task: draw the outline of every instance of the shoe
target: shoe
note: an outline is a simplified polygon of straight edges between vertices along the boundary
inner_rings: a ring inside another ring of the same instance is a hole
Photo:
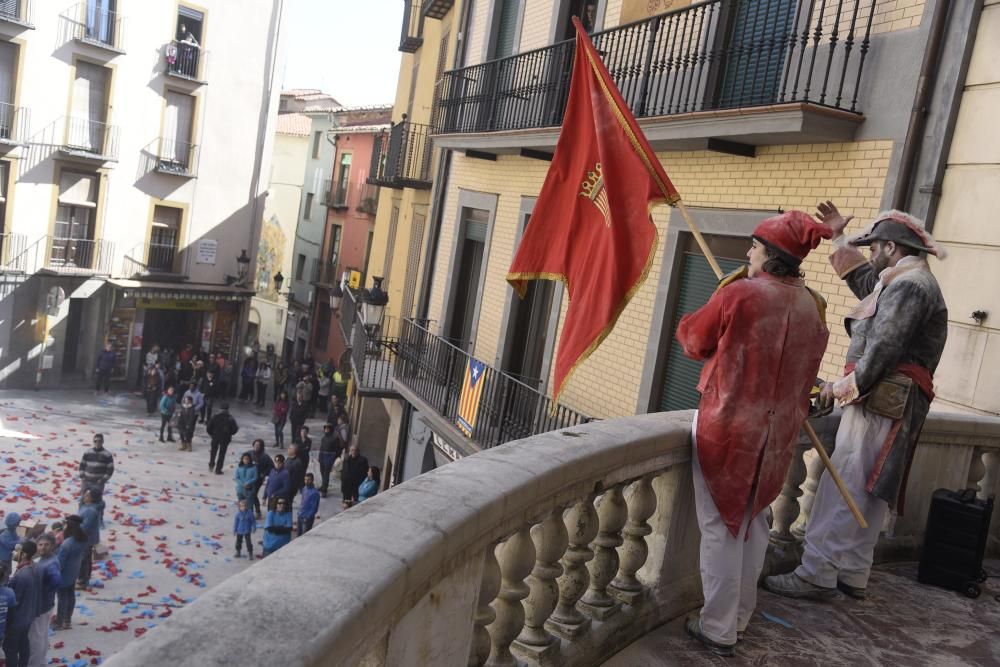
[[[164,438],[161,435],[159,438],[160,443],[165,442]]]
[[[799,599],[827,600],[836,595],[836,589],[818,586],[803,579],[793,572],[784,574],[766,577],[764,581],[764,587],[771,592],[785,597]]]
[[[168,437],[167,440],[169,442],[175,442],[175,441],[172,437]]]
[[[859,600],[865,600],[867,596],[865,587],[855,587],[838,580],[837,585],[838,590],[852,598]]]
[[[252,551],[248,551],[248,560],[250,560],[252,562],[254,559],[254,555]]]
[[[700,625],[700,616],[696,614],[692,614],[687,617],[685,624],[685,629],[688,635],[701,642],[711,651],[717,655],[725,657],[732,657],[736,655],[735,645],[722,644],[714,641],[705,636]]]
[[[76,590],[86,590],[87,586],[89,585],[81,582],[77,582],[75,586]]]
[[[258,521],[262,519],[262,513],[258,511],[259,512],[255,512],[255,519],[258,520]]]
[[[223,473],[224,472],[220,469],[217,469],[214,471],[216,475],[222,475]]]
[[[322,498],[326,498],[328,495],[327,491],[321,491],[321,496]]]
[[[214,461],[210,461],[208,465],[208,468],[210,472],[215,469],[215,465]]]
[[[241,551],[237,550],[235,553],[235,558],[242,558],[242,556]]]

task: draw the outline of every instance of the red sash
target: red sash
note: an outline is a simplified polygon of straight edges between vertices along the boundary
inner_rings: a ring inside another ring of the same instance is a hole
[[[901,363],[894,368],[894,372],[900,373],[914,381],[915,383],[925,395],[929,401],[933,401],[935,394],[933,388],[933,377],[930,371],[926,368],[917,364]],[[845,375],[854,371],[857,363],[849,363],[845,365]]]

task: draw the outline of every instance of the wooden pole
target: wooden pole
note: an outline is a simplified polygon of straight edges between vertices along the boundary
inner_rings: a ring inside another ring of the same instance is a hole
[[[868,525],[843,481],[833,466],[829,457],[818,437],[807,418],[802,426],[825,466],[827,471],[831,476],[853,515],[862,528],[867,528]],[[682,200],[678,200],[675,205],[680,212],[706,259],[709,263],[717,278],[721,280],[724,275],[720,267],[702,235],[694,223]]]

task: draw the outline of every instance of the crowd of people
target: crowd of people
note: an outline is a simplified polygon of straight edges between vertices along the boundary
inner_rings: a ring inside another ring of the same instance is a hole
[[[342,507],[347,508],[378,493],[381,472],[364,458],[352,436],[346,404],[346,384],[332,364],[316,365],[309,360],[288,365],[278,362],[272,372],[270,364],[248,358],[239,374],[238,400],[262,408],[271,392],[275,447],[285,451],[271,456],[263,439],[254,439],[249,450],[242,453],[234,472],[233,527],[236,558],[255,558],[254,537],[262,520],[261,559],[311,530],[318,516],[320,499],[327,497],[332,477],[340,476]],[[16,512],[6,512],[0,532],[0,639],[8,667],[46,664],[49,631],[71,629],[77,592],[89,587],[105,509],[105,488],[114,473],[114,456],[104,446],[104,436],[98,433],[79,464],[80,490],[78,510],[40,535],[23,536],[22,517]],[[236,375],[226,355],[197,353],[190,344],[177,353],[154,345],[146,356],[143,387],[148,415],[159,412],[159,442],[180,442],[180,451],[192,451],[201,423],[209,442],[209,471],[222,476],[227,450],[241,429],[228,403],[237,390]],[[316,451],[306,421],[324,414],[326,418]],[[309,467],[314,458],[318,463],[320,487]],[[284,430],[290,421],[290,442],[285,446]],[[99,390],[107,385],[102,375]]]

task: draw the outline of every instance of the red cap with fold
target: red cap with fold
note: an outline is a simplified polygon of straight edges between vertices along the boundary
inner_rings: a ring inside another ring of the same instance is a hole
[[[822,239],[831,239],[834,233],[828,225],[816,222],[810,215],[802,211],[792,210],[764,220],[755,229],[752,236],[773,247],[801,261],[807,256],[809,252],[817,247]]]

